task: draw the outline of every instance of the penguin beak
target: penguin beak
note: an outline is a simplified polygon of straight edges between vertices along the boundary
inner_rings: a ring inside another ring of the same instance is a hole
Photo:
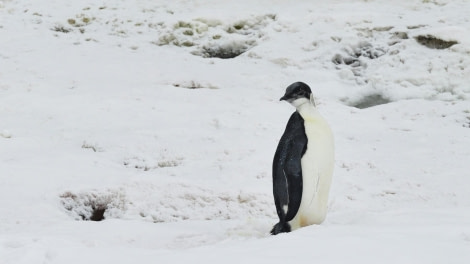
[[[287,100],[287,96],[285,94],[284,96],[280,98],[280,101]]]

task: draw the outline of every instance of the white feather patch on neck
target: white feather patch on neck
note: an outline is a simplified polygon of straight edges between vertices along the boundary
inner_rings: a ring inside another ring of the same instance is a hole
[[[291,102],[290,101],[291,105],[292,105],[298,109],[301,106],[307,103],[312,104],[312,102],[315,107],[315,105],[312,101],[308,99],[303,97],[303,98],[296,99]]]
[[[310,101],[313,105],[314,106],[316,107],[316,104],[315,99],[313,95],[314,94],[310,94]]]

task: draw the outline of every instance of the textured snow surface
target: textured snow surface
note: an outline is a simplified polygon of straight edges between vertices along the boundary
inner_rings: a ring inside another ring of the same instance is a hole
[[[207,263],[271,263],[470,263],[470,3],[466,1],[437,0],[433,1],[219,1],[209,0],[187,1],[34,1],[2,0],[0,4],[0,264],[39,263],[182,263],[199,261]],[[279,139],[294,108],[279,100],[287,85],[301,80],[311,86],[320,110],[332,127],[336,142],[336,161],[327,219],[323,224],[272,237],[268,232],[277,221],[271,187],[271,162]]]

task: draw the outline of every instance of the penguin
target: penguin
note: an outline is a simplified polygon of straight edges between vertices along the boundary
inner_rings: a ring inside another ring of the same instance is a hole
[[[328,197],[334,168],[334,140],[332,131],[328,123],[317,110],[310,87],[302,82],[295,82],[287,87],[285,94],[280,100],[288,102],[297,109],[289,119],[284,132],[279,142],[274,156],[272,169],[273,177],[273,192],[276,209],[279,221],[271,230],[272,235],[292,231],[299,228],[315,224],[321,224],[325,219],[327,212]]]

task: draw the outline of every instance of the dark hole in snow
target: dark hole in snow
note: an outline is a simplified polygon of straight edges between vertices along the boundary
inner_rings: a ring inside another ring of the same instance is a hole
[[[122,204],[123,200],[123,196],[118,192],[93,192],[84,192],[78,193],[66,192],[60,195],[62,205],[75,220],[82,221],[101,221],[109,216],[109,209],[111,210],[122,209],[124,205]]]
[[[360,100],[350,105],[357,108],[362,109],[373,107],[379,105],[386,104],[392,102],[392,101],[386,98],[385,98],[380,94],[372,94],[364,97]]]
[[[431,35],[421,35],[416,37],[415,36],[416,41],[422,45],[432,49],[445,49],[459,43],[456,41],[447,41],[443,40]]]
[[[83,219],[86,220],[96,221],[100,221],[104,220],[104,214],[106,210],[106,208],[104,207],[101,207],[97,208],[93,208],[93,211],[91,217],[88,219]]]

